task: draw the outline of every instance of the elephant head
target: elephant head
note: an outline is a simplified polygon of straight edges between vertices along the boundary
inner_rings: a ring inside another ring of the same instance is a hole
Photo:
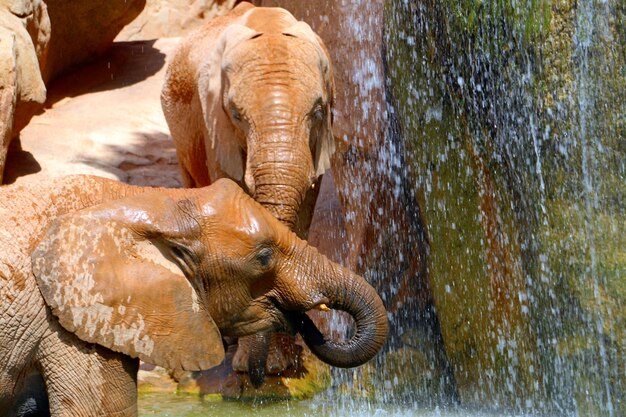
[[[362,278],[331,262],[295,235],[231,181],[223,179],[206,188],[190,190],[151,191],[102,204],[56,218],[32,254],[33,272],[44,299],[63,327],[83,340],[168,368],[191,370],[207,369],[220,363],[225,356],[221,336],[243,336],[271,330],[299,331],[313,351],[325,362],[338,366],[357,366],[370,359],[384,343],[387,332],[386,312],[378,295]],[[346,343],[327,340],[310,322],[303,312],[325,306],[346,311],[355,318],[357,332]]]
[[[286,10],[273,8],[253,8],[222,32],[211,54],[198,71],[198,90],[208,137],[207,144],[207,155],[214,153],[220,170],[246,188],[249,194],[266,207],[277,218],[303,236],[308,228],[317,193],[315,188],[319,178],[329,166],[330,157],[334,150],[334,140],[332,132],[333,78],[328,54],[322,42],[306,23],[296,21]]]

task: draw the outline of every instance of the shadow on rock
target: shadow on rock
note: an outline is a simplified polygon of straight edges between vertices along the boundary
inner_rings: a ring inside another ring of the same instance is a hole
[[[17,179],[19,177],[40,172],[42,170],[41,166],[31,153],[22,149],[19,136],[12,140],[8,150],[7,165],[6,163],[2,184],[13,184]]]
[[[132,185],[179,188],[182,184],[174,146],[169,135],[158,131],[138,131],[131,134],[132,139],[122,144],[99,143],[96,148],[77,156],[76,162],[110,173],[122,181]]]
[[[74,97],[88,93],[113,90],[126,87],[140,82],[159,72],[166,62],[166,55],[154,46],[156,39],[147,41],[115,42],[108,51],[95,60],[87,64],[75,67],[56,79],[49,88],[45,108],[51,108],[56,103],[67,97]]]

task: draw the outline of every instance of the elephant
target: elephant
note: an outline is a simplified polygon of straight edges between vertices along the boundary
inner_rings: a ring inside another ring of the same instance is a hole
[[[172,369],[199,370],[218,365],[224,358],[223,337],[237,337],[275,330],[301,334],[313,353],[331,366],[350,367],[365,363],[379,351],[387,337],[387,314],[380,298],[364,279],[325,258],[286,227],[233,182],[225,178],[199,189],[160,189],[132,186],[108,179],[89,176],[66,176],[0,187],[0,409],[14,415],[41,412],[58,416],[137,415],[137,373],[140,360]],[[356,333],[345,341],[334,340],[318,330],[305,313],[310,310],[330,308],[345,311],[355,319]]]
[[[234,180],[276,217],[303,238],[307,236],[323,173],[329,168],[335,144],[332,128],[333,119],[334,83],[329,55],[322,41],[305,22],[296,20],[286,9],[255,7],[247,2],[242,2],[226,15],[216,18],[182,40],[169,62],[161,95],[162,108],[174,142],[185,187],[205,186],[219,178],[225,177]],[[279,372],[294,363],[294,358],[278,355],[274,363],[266,363],[267,345],[269,341],[269,335],[259,334],[256,339],[239,341],[257,354],[247,357],[247,349],[238,350],[236,359],[247,364],[252,384],[257,387],[263,382],[265,370]]]
[[[309,226],[319,178],[330,165],[330,157],[334,151],[335,142],[332,132],[332,111],[334,92],[331,64],[325,46],[305,22],[298,21],[285,9],[255,7],[244,1],[226,15],[214,19],[181,41],[169,62],[161,95],[162,108],[175,145],[185,187],[205,186],[219,178],[226,177],[238,183],[276,217],[302,236]]]

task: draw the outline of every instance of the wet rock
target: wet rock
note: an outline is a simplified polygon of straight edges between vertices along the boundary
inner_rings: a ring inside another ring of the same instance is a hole
[[[532,412],[577,412],[606,415],[623,415],[623,386],[625,309],[620,307],[626,296],[620,275],[625,269],[622,234],[618,234],[626,214],[615,202],[623,198],[625,187],[616,180],[623,172],[618,155],[626,117],[625,85],[623,43],[625,10],[616,3],[584,4],[569,1],[536,3],[522,10],[506,2],[483,6],[450,2],[427,3],[392,1],[387,14],[390,91],[411,166],[410,173],[429,234],[429,269],[442,334],[462,403],[483,406],[490,404]]]

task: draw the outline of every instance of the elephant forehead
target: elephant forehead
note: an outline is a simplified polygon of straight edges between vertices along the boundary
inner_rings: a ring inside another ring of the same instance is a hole
[[[318,70],[323,59],[318,48],[309,41],[280,34],[274,35],[265,35],[249,40],[226,52],[224,56],[223,69],[229,74],[242,73],[246,74],[256,71],[274,71],[283,64],[285,70],[297,70],[300,76],[313,69]]]
[[[246,245],[253,245],[258,241],[267,239],[272,236],[272,231],[271,227],[261,216],[253,215],[246,213],[229,213],[231,215],[223,216],[220,222],[221,224],[220,230],[223,232],[223,235],[228,237],[231,242],[222,246],[234,245],[238,241]]]
[[[208,221],[207,227],[216,230],[220,230],[225,232],[252,236],[259,235],[270,231],[275,226],[271,224],[274,219],[267,210],[248,195],[243,192],[240,187],[230,181],[226,182],[221,180],[212,186],[216,192],[212,195],[211,201],[206,204],[202,205],[202,213]]]

